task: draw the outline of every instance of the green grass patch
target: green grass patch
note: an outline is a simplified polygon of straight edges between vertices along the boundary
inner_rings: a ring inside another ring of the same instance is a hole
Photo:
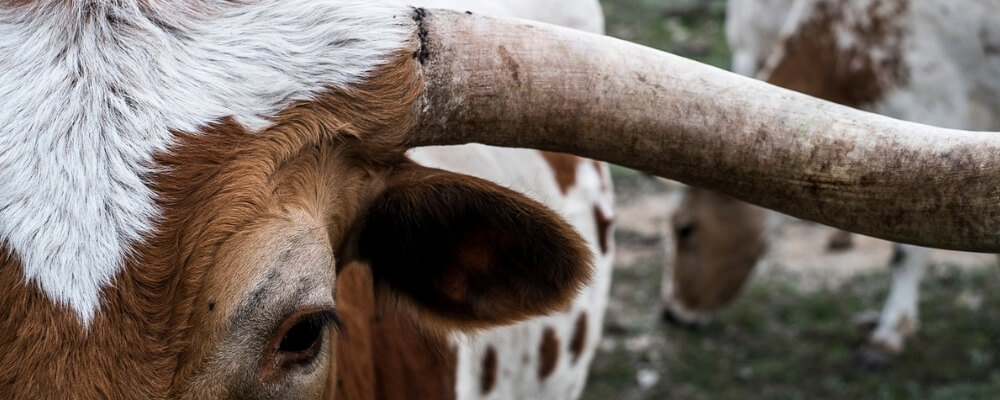
[[[585,399],[609,398],[604,395],[615,392],[619,398],[654,399],[670,398],[715,399],[864,399],[974,399],[995,398],[1000,391],[1000,368],[997,358],[1000,347],[1000,272],[994,268],[973,271],[941,266],[924,281],[921,294],[921,331],[910,341],[903,355],[886,368],[874,370],[862,367],[855,359],[868,334],[850,323],[853,316],[866,309],[880,309],[889,283],[888,272],[857,276],[838,288],[806,293],[781,280],[759,279],[730,307],[719,313],[713,323],[697,331],[657,324],[652,334],[665,336],[668,348],[651,348],[635,355],[619,347],[616,351],[598,353]],[[635,386],[638,368],[657,369],[663,378],[653,387],[642,391]],[[608,339],[622,341],[641,332],[637,329],[608,333]],[[651,277],[631,272],[615,276],[635,285]],[[982,301],[979,310],[973,311],[963,299],[972,296]],[[648,275],[656,274],[655,266],[649,266]]]
[[[723,25],[726,0],[601,0],[607,19],[607,33],[613,36],[697,60],[726,69],[730,66],[730,53],[726,44]]]
[[[724,23],[726,0],[601,0],[606,17],[606,28],[608,35],[651,47],[696,60],[728,70],[731,64],[731,54],[728,48],[724,34]],[[620,166],[619,170],[612,169],[613,174],[624,175],[621,170],[626,170]]]

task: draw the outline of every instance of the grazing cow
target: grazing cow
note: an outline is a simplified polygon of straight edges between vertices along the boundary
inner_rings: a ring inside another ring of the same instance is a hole
[[[865,0],[730,0],[725,32],[733,50],[733,67],[736,72],[831,101],[903,119],[949,127],[978,130],[1000,128],[1000,26],[1000,3],[986,0],[885,1]],[[738,292],[762,252],[768,229],[765,210],[696,188],[689,193],[674,218],[676,253],[673,271],[665,275],[663,289],[667,317],[689,321],[703,320],[707,312],[727,304]],[[896,243],[890,265],[893,271],[892,287],[877,325],[870,338],[872,349],[890,356],[903,350],[905,338],[916,331],[918,323],[918,286],[929,259],[928,249]],[[844,233],[837,233],[830,244],[831,249],[846,245]]]
[[[575,229],[557,213],[526,196],[490,181],[416,164],[404,154],[409,148],[472,143],[557,151],[623,164],[845,229],[921,245],[981,251],[1000,250],[999,176],[989,166],[1000,165],[1000,142],[993,135],[936,128],[860,112],[615,39],[545,24],[358,0],[175,1],[19,0],[0,4],[0,201],[0,393],[13,398],[283,398],[371,397],[380,393],[351,392],[350,372],[366,373],[368,364],[399,364],[402,381],[432,384],[442,363],[385,356],[432,340],[416,334],[383,342],[379,324],[344,322],[337,313],[380,316],[364,308],[378,300],[406,312],[384,316],[386,326],[447,331],[481,330],[567,309],[592,275],[590,251]],[[339,346],[341,336],[368,343],[373,351],[367,358]],[[542,339],[539,351],[559,350],[561,344]],[[378,389],[404,393],[409,387],[380,384]],[[495,365],[486,354],[484,370]]]

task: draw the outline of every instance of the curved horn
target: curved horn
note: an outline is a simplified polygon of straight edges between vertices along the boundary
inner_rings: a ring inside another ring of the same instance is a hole
[[[419,51],[426,87],[419,104],[420,113],[410,144],[416,146],[477,142],[493,145],[561,151],[616,163],[717,191],[802,218],[885,239],[934,247],[973,251],[1000,251],[1000,134],[957,131],[904,122],[829,103],[662,52],[610,38],[530,22],[508,21],[443,11],[418,12],[422,47]]]

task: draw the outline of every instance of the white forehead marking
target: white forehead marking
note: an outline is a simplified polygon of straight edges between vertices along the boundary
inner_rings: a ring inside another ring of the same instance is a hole
[[[360,0],[266,0],[251,2],[208,1],[195,4],[144,5],[137,1],[43,1],[25,8],[0,9],[0,140],[0,239],[19,257],[27,280],[36,284],[55,301],[71,307],[87,325],[100,307],[100,290],[114,279],[133,246],[153,231],[158,212],[147,178],[154,167],[152,156],[171,147],[171,130],[193,132],[228,115],[253,130],[265,127],[271,117],[295,100],[307,99],[328,87],[345,87],[355,83],[405,45],[411,36],[412,25],[409,8]]]

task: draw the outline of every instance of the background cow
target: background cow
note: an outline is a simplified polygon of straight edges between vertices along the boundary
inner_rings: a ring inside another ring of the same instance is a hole
[[[739,73],[825,99],[903,119],[951,127],[978,130],[1000,129],[1000,39],[1000,5],[992,1],[926,1],[730,0],[725,30],[733,53],[733,69]],[[692,322],[704,319],[704,314],[727,304],[740,290],[764,248],[765,238],[778,222],[762,209],[699,189],[690,190],[673,220],[676,251],[672,269],[664,274],[663,297],[668,317]],[[905,338],[914,333],[918,325],[918,286],[930,257],[926,248],[896,244],[889,266],[894,270],[891,290],[870,341],[874,349],[892,354],[902,351]],[[830,249],[837,249],[849,244],[842,232],[831,238]]]

